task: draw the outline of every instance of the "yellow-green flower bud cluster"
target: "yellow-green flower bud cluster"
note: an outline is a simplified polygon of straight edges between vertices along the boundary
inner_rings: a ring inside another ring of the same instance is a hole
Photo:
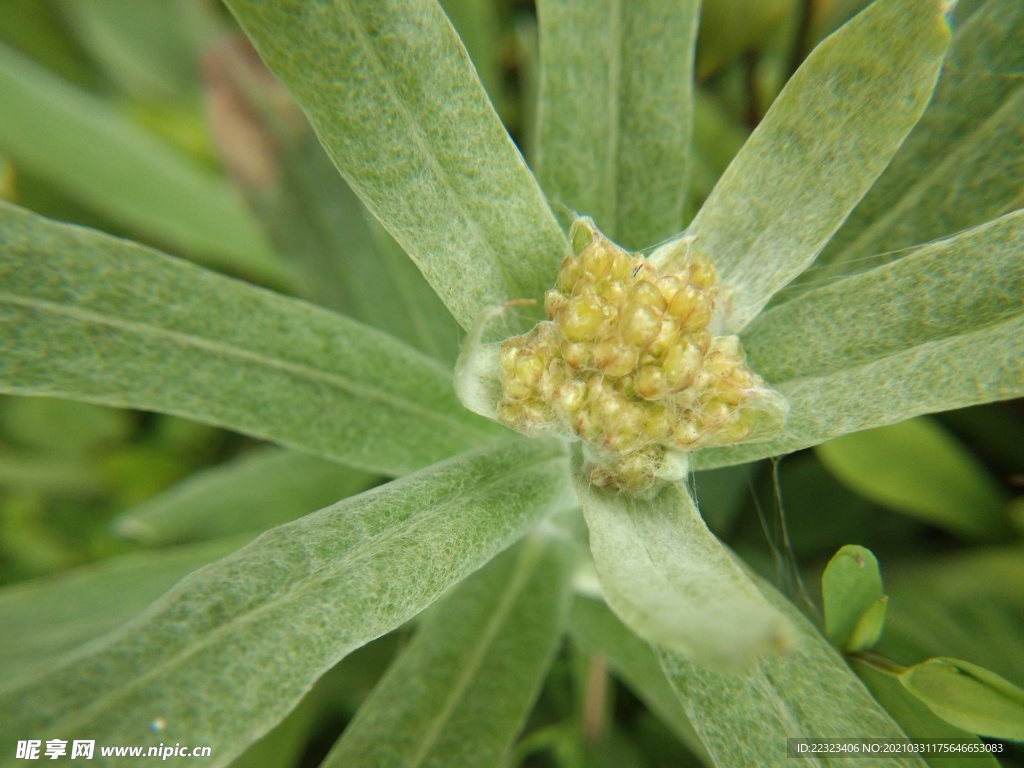
[[[599,485],[640,492],[655,486],[670,453],[739,442],[750,437],[762,415],[758,400],[770,389],[747,366],[737,337],[714,337],[709,329],[718,293],[717,278],[711,262],[694,251],[681,269],[663,276],[640,255],[626,252],[599,233],[587,218],[574,224],[572,235],[575,254],[564,259],[555,288],[546,294],[545,309],[549,320],[538,324],[528,334],[507,339],[500,350],[500,373],[503,392],[497,415],[502,422],[527,434],[555,433],[578,438],[590,445],[590,479]]]

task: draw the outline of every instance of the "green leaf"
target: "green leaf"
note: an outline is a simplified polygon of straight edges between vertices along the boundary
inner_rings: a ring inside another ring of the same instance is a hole
[[[263,449],[231,462],[194,474],[166,491],[116,518],[113,523],[115,530],[122,536],[153,546],[203,540],[246,532],[260,532],[295,519],[362,490],[373,482],[372,476],[314,456],[275,449]]]
[[[333,160],[359,196],[417,264],[460,324],[467,329],[483,310],[515,298],[541,299],[568,249],[540,190],[487,99],[458,37],[436,2],[425,0],[227,0],[231,8],[272,70],[288,85],[306,111]]]
[[[914,249],[896,261],[828,284],[763,313],[744,331],[743,340],[750,366],[774,385],[849,369],[931,342],[994,326],[1024,314],[1020,298],[1024,293],[1024,211],[1016,212],[949,238]]]
[[[873,662],[870,658],[854,657],[850,660],[854,670],[878,701],[893,717],[910,738],[917,740],[947,740],[959,742],[980,743],[979,739],[972,734],[952,726],[939,718],[915,697],[902,687],[897,676],[883,665]],[[946,757],[939,752],[926,754],[924,759],[930,768],[999,768],[999,763],[990,755],[955,752]]]
[[[0,614],[5,630],[0,636],[0,689],[6,690],[52,669],[61,658],[74,649],[124,624],[190,572],[233,551],[245,543],[246,538],[232,538],[159,552],[135,553],[105,560],[51,576],[10,586],[0,590]]]
[[[9,714],[1,725],[3,754],[13,754],[13,741],[31,732],[41,738],[90,738],[109,745],[146,742],[150,722],[162,718],[161,740],[212,746],[211,766],[223,766],[288,713],[320,675],[354,649],[404,623],[523,534],[548,513],[569,503],[564,450],[550,443],[515,440],[461,456],[267,532],[247,547],[191,575],[134,621],[85,650],[73,660],[0,697],[0,709]]]
[[[759,45],[794,9],[794,0],[716,0],[701,4],[700,28],[698,42],[697,76],[700,81],[705,81],[726,64]]]
[[[651,711],[655,713],[689,749],[706,763],[711,763],[706,751],[689,720],[675,692],[669,684],[652,647],[621,623],[605,604],[597,600],[579,597],[573,603],[569,632],[575,642],[590,653],[596,653],[606,658],[614,673],[623,680]]]
[[[660,648],[661,663],[686,712],[716,765],[780,768],[794,764],[786,756],[786,738],[862,737],[867,738],[906,738],[904,734],[867,691],[840,656],[797,609],[764,581],[757,581],[766,599],[787,617],[799,636],[789,653],[765,655],[751,671],[720,671]],[[908,755],[871,762],[879,768],[924,767],[924,761]],[[806,764],[821,766],[863,766],[863,759],[823,758],[817,761],[809,759]]]
[[[229,428],[383,474],[402,474],[487,440],[497,428],[468,414],[453,396],[449,374],[439,364],[383,334],[313,306],[235,281],[136,245],[87,230],[57,224],[10,206],[0,205],[0,392],[58,396],[112,405],[162,411]]]
[[[1024,739],[1024,690],[1012,684],[993,672],[965,661],[949,658],[934,658],[908,668],[898,676],[903,686],[945,721],[972,733],[1002,739]]]
[[[896,250],[949,235],[1001,215],[1017,204],[1021,192],[1019,180],[1024,173],[1024,84],[1019,74],[1024,68],[1024,47],[1019,43],[1024,32],[1024,6],[1017,0],[989,0],[964,23],[956,28],[946,65],[930,105],[887,169],[837,233],[808,276],[815,282],[843,271],[860,270],[866,257],[873,262],[891,259]]]
[[[698,4],[696,0],[668,3],[658,0],[600,0],[544,0],[538,4],[540,32],[541,79],[537,165],[540,182],[553,203],[581,215],[590,215],[608,236],[630,250],[652,246],[681,231],[689,182],[689,159],[692,128],[692,80]]]
[[[934,420],[919,418],[897,424],[847,435],[820,445],[816,450],[822,461],[838,479],[860,494],[882,505],[973,538],[992,538],[1010,533],[1006,510],[1006,497],[1000,483],[977,458]]]
[[[491,101],[499,114],[503,116],[508,108],[510,95],[505,72],[508,57],[507,16],[509,9],[499,3],[483,2],[476,0],[441,0],[441,5],[457,32]]]
[[[947,4],[938,0],[878,0],[816,49],[794,75],[724,175],[689,228],[687,237],[663,247],[652,256],[656,263],[670,265],[693,243],[714,262],[722,283],[736,289],[732,304],[721,321],[723,330],[736,333],[758,314],[766,302],[811,263],[888,163],[927,105],[936,81],[950,35],[943,12]]]
[[[225,182],[139,128],[107,104],[52,75],[0,43],[0,103],[5,104],[4,118],[0,123],[0,146],[13,162],[64,191],[80,203],[142,235],[148,236],[209,264],[280,283],[289,283],[290,274],[269,250],[242,206]]]
[[[906,663],[934,656],[953,656],[969,659],[1019,684],[1024,682],[1024,656],[1020,652],[1020,639],[1024,634],[1024,549],[1019,544],[1008,547],[977,547],[942,556],[933,555],[907,562],[894,561],[887,569],[886,587],[890,597],[890,607],[885,636],[878,647],[879,652]]]
[[[729,667],[750,663],[760,652],[787,648],[792,630],[776,609],[767,603],[733,556],[707,528],[684,486],[670,483],[647,499],[593,487],[582,470],[582,457],[578,446],[574,453],[574,479],[590,532],[590,543],[602,591],[609,606],[633,631],[647,640],[704,663]]]
[[[884,618],[884,598],[882,582],[877,560],[870,550],[856,545],[845,545],[829,562],[822,577],[822,587],[826,629],[829,640],[838,648],[845,651],[860,651],[873,645],[880,635],[882,626],[877,624],[877,633],[864,631],[876,627],[872,620],[871,627],[864,627],[864,619],[874,619],[875,605],[882,605]]]
[[[559,642],[568,609],[571,561],[563,544],[537,539],[527,540],[463,583],[422,621],[416,637],[379,683],[322,765],[327,768],[367,765],[452,768],[497,765],[525,720]]]
[[[273,246],[295,266],[307,297],[384,331],[448,362],[455,362],[459,332],[457,324],[411,260],[368,214],[361,203],[338,173],[295,101],[248,47],[230,41],[213,49],[205,58],[206,92],[216,139],[238,185]]]
[[[211,37],[222,32],[210,7],[194,0],[172,3],[131,0],[61,0],[58,5],[65,21],[92,58],[120,88],[143,100],[181,100],[195,94],[198,89],[199,69],[203,49]]]
[[[742,336],[750,365],[790,401],[790,414],[782,435],[767,442],[699,452],[694,461],[700,469],[791,452],[847,433],[894,423],[917,415],[1024,395],[1024,355],[1012,353],[1021,346],[1024,307],[1018,299],[1024,290],[1024,212],[1016,212],[949,239],[915,249],[900,260],[810,291],[761,315]]]

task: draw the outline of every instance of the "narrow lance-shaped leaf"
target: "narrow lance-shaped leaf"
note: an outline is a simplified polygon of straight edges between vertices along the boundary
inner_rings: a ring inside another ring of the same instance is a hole
[[[228,268],[248,275],[287,284],[291,279],[290,273],[270,251],[244,209],[225,182],[197,166],[191,159],[170,149],[103,102],[57,78],[0,43],[0,103],[4,104],[4,118],[0,122],[0,146],[14,162],[59,188],[84,205],[135,231],[178,249],[213,266]]]
[[[560,640],[567,612],[571,571],[571,555],[564,541],[528,539],[469,578],[420,622],[417,636],[385,675],[323,763],[324,768],[343,768],[360,765],[451,768],[498,765],[526,718]]]
[[[1007,496],[1000,482],[977,457],[935,420],[919,418],[897,424],[847,435],[817,446],[817,455],[835,476],[860,494],[883,505],[969,537],[992,540],[1009,535],[1011,530],[1006,511]]]
[[[150,3],[131,0],[61,0],[58,4],[63,22],[71,27],[78,41],[107,76],[122,89],[145,101],[183,102],[198,92],[198,64],[205,45],[213,37],[224,32],[213,7],[191,0],[175,3]]]
[[[386,332],[447,362],[455,361],[459,327],[412,261],[369,217],[360,201],[340,176],[297,105],[282,84],[265,67],[247,41],[233,38],[211,50],[204,58],[207,101],[216,138],[233,177],[275,248],[298,269],[307,297]]]
[[[697,733],[701,736],[715,765],[730,766],[756,765],[765,768],[783,768],[794,763],[787,758],[787,738],[859,737],[885,739],[906,738],[904,733],[868,692],[840,656],[797,609],[770,586],[759,580],[759,585],[767,600],[786,616],[796,630],[797,640],[789,653],[766,655],[750,670],[718,670],[660,648],[659,652],[663,667]],[[853,757],[825,755],[808,757],[795,762],[826,768],[864,765],[863,756]],[[878,768],[924,768],[925,762],[915,755],[892,755],[869,761]]]
[[[604,597],[614,612],[641,637],[704,663],[726,667],[747,664],[762,652],[777,652],[790,646],[793,631],[786,619],[765,600],[730,552],[708,530],[686,489],[677,483],[668,484],[651,497],[636,497],[624,492],[611,492],[592,486],[583,471],[581,450],[574,450],[573,475],[590,532],[590,544]]]
[[[897,261],[819,288],[764,313],[742,334],[750,365],[790,401],[790,413],[782,435],[764,443],[703,451],[694,457],[697,468],[708,468],[791,452],[850,432],[882,426],[923,414],[1024,395],[1024,360],[1021,329],[1024,325],[1024,238],[1024,213],[1016,212],[950,239],[918,248]]]
[[[130,243],[87,230],[56,224],[14,207],[0,204],[0,392],[57,396],[111,405],[162,411],[226,427],[384,474],[402,474],[487,440],[497,429],[465,412],[453,395],[449,373],[433,360],[376,331],[316,307],[238,282]]]
[[[5,690],[53,668],[58,660],[78,647],[107,633],[128,621],[189,573],[241,547],[248,539],[244,537],[233,537],[200,544],[157,552],[134,553],[104,560],[55,575],[9,586],[0,591],[0,621],[5,629],[0,635],[0,688]]]
[[[570,632],[573,640],[589,652],[599,654],[607,659],[609,666],[644,703],[649,709],[664,721],[678,738],[696,755],[709,764],[710,760],[703,745],[689,721],[675,692],[669,684],[652,647],[624,625],[601,601],[578,596],[574,602],[570,622]]]
[[[511,543],[550,512],[569,503],[564,451],[556,445],[518,440],[456,458],[275,529],[229,557],[191,575],[136,620],[89,647],[81,655],[0,697],[5,719],[0,728],[2,755],[15,755],[15,740],[32,733],[35,738],[92,739],[99,744],[144,744],[153,740],[149,725],[158,717],[163,722],[162,741],[212,746],[211,766],[222,766],[286,715],[322,674],[352,650],[404,623]],[[138,764],[159,765],[159,757]]]
[[[723,284],[735,288],[732,305],[720,321],[724,332],[739,332],[773,295],[808,266],[882,171],[922,113],[932,93],[950,37],[942,0],[878,0],[817,48],[794,75],[724,175],[689,228],[688,237],[660,248],[652,257],[658,265],[672,263],[693,243],[714,262]]]
[[[1018,205],[1024,168],[1024,81],[1020,76],[1024,66],[1024,5],[1016,0],[989,0],[955,31],[949,56],[931,104],[888,167],[841,228],[806,276],[811,284],[842,272],[861,271],[865,258],[872,262],[891,260],[896,250],[949,235],[959,230],[980,224]]]
[[[689,177],[689,158],[692,129],[692,83],[698,4],[696,0],[668,3],[657,0],[543,0],[539,5],[541,75],[537,166],[540,180],[550,199],[571,218],[573,213],[591,216],[607,235],[630,250],[650,247],[676,234],[682,227]]]
[[[249,532],[256,533],[290,521],[365,489],[373,482],[373,476],[315,456],[270,448],[249,454],[234,461],[199,472],[114,519],[113,527],[121,535],[153,547]]]
[[[484,309],[512,299],[540,299],[565,253],[565,241],[537,185],[487,99],[459,39],[438,4],[432,0],[259,0],[229,0],[228,4],[272,70],[290,87],[340,170],[369,208],[414,260],[460,324],[467,328]]]

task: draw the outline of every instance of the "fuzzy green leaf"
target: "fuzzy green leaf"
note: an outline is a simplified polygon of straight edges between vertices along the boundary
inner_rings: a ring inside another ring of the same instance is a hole
[[[858,493],[881,504],[970,537],[991,539],[1010,534],[1010,527],[1005,508],[1007,498],[1000,482],[971,452],[937,423],[929,419],[919,418],[896,424],[843,436],[816,447],[819,457],[834,475]]]
[[[452,768],[497,765],[526,718],[559,641],[568,608],[571,562],[563,543],[529,539],[462,584],[422,620],[416,637],[376,687],[322,765],[326,768],[345,768],[356,765]]]
[[[63,656],[83,644],[107,633],[132,618],[190,572],[231,552],[244,544],[246,538],[232,538],[158,552],[124,555],[55,575],[10,586],[0,591],[0,620],[6,630],[0,634],[0,690],[16,687],[18,682],[46,672]]]
[[[88,230],[56,224],[14,207],[0,204],[0,391],[19,394],[59,396],[110,405],[156,410],[226,427],[383,474],[402,474],[485,441],[497,429],[465,412],[453,395],[449,374],[439,364],[383,334],[316,307],[241,283],[136,245]]]
[[[678,484],[668,484],[648,499],[593,487],[582,470],[582,456],[578,447],[574,452],[574,479],[590,532],[590,544],[603,594],[609,606],[631,629],[645,639],[707,664],[734,666],[749,663],[761,652],[786,648],[793,630],[777,610],[768,604],[730,552],[708,530],[686,489]]]
[[[236,182],[275,249],[295,266],[307,297],[381,330],[447,362],[455,361],[460,329],[413,262],[374,220],[339,174],[296,103],[249,47],[232,40],[213,49],[205,58],[206,90],[215,136]]]
[[[1024,238],[1024,212],[1016,212],[944,241],[920,247],[897,261],[813,290],[762,315],[742,335],[751,366],[790,401],[790,413],[782,436],[763,443],[703,451],[694,458],[697,468],[708,468],[791,452],[847,433],[893,423],[918,415],[1024,395],[1024,355],[1020,354],[1024,313]]]
[[[1024,68],[1024,5],[1017,0],[989,0],[955,31],[949,56],[933,100],[915,128],[883,174],[847,220],[807,276],[812,283],[843,271],[860,271],[866,259],[875,263],[893,258],[892,252],[981,224],[1020,204],[1020,179],[1024,173],[1024,84],[1021,73]]]
[[[164,492],[116,518],[113,524],[119,535],[153,546],[202,540],[247,532],[260,532],[331,504],[369,486],[373,480],[372,476],[314,456],[275,449],[263,449],[231,462],[196,473]]]
[[[302,105],[334,161],[358,195],[418,265],[457,320],[467,328],[484,309],[517,298],[541,299],[566,251],[565,240],[536,183],[491,106],[462,45],[439,5],[429,0],[227,0],[231,8],[272,70],[287,84]]]
[[[630,250],[652,246],[678,233],[682,227],[689,177],[689,158],[692,127],[692,80],[698,4],[695,0],[667,3],[660,0],[625,1],[621,0],[545,0],[539,3],[541,75],[537,166],[541,184],[555,205],[592,217],[607,235]]]
[[[669,266],[696,237],[696,247],[711,258],[723,284],[736,288],[733,303],[721,320],[723,331],[738,332],[758,313],[767,301],[811,263],[887,164],[928,104],[950,36],[941,0],[878,0],[816,49],[798,70],[723,176],[689,228],[689,237],[658,250],[652,258]]]
[[[830,644],[796,608],[765,582],[758,580],[766,599],[789,619],[799,637],[789,653],[766,655],[751,671],[719,671],[660,649],[662,667],[678,694],[686,712],[717,766],[757,766],[764,768],[783,768],[794,763],[786,758],[786,738],[862,737],[867,738],[905,738],[905,734],[877,703]],[[925,763],[912,755],[870,761],[879,768],[924,767]],[[864,765],[863,758],[821,757],[797,761],[823,767]]]
[[[407,621],[535,525],[546,514],[569,503],[564,450],[550,443],[515,440],[453,459],[267,532],[247,547],[187,578],[137,619],[40,678],[0,696],[0,707],[7,715],[0,727],[0,754],[14,755],[14,740],[30,733],[39,738],[89,738],[108,745],[151,742],[150,724],[157,716],[165,722],[161,740],[212,746],[211,766],[222,766],[285,716],[323,673],[351,651]],[[138,764],[159,764],[157,757]]]
[[[569,631],[574,641],[588,651],[605,657],[612,669],[646,705],[653,712],[658,715],[680,740],[696,755],[710,763],[705,749],[689,721],[675,692],[669,684],[652,647],[630,630],[601,601],[580,597],[573,604]]]
[[[15,164],[39,176],[89,208],[133,230],[214,266],[281,283],[289,283],[292,275],[270,251],[242,205],[225,182],[131,123],[111,106],[61,80],[0,43],[0,104],[4,104],[4,116],[0,123],[0,146]]]
[[[856,545],[845,545],[829,562],[822,577],[822,588],[827,635],[832,643],[843,651],[858,651],[871,646],[881,633],[881,625],[874,637],[862,638],[859,631],[866,617],[870,618],[875,606],[884,598],[882,583],[877,560],[870,550]]]

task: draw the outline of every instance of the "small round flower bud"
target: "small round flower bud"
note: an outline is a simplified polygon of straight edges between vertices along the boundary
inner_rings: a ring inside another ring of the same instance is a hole
[[[576,370],[590,369],[594,367],[593,352],[593,345],[588,343],[578,342],[572,342],[564,338],[559,347],[562,358],[570,367]]]
[[[664,371],[661,366],[653,365],[646,365],[639,369],[634,379],[634,387],[637,393],[646,400],[657,400],[665,396],[668,392],[668,382]]]
[[[568,256],[563,261],[559,271],[556,286],[557,290],[565,294],[571,294],[575,289],[576,285],[584,271],[583,265],[580,259],[575,256]]]
[[[704,358],[697,347],[687,341],[676,346],[667,351],[662,364],[662,368],[670,391],[676,392],[684,390],[691,386],[699,373]]]
[[[566,304],[567,300],[564,294],[556,290],[550,290],[545,293],[544,309],[548,319],[553,319],[559,310]]]
[[[572,341],[582,342],[594,339],[597,335],[605,321],[605,317],[601,303],[595,298],[578,296],[570,299],[559,311],[555,319],[558,329],[564,337]]]
[[[616,336],[609,336],[598,342],[594,348],[594,360],[597,366],[610,376],[615,377],[622,377],[632,372],[635,368],[639,354],[636,348],[624,342]]]
[[[661,331],[661,321],[662,313],[655,308],[640,303],[627,302],[620,311],[618,324],[623,340],[640,350],[645,349],[655,341]]]

